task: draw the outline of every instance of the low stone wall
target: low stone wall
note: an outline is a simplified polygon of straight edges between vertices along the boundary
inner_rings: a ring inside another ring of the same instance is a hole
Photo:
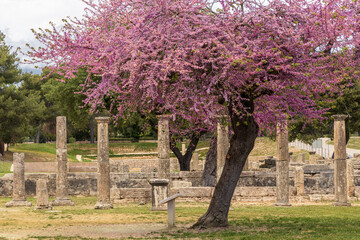
[[[125,194],[134,192],[134,198],[147,198],[150,187],[148,180],[152,178],[157,178],[157,172],[129,172],[121,173],[111,172],[111,189],[122,189],[117,194],[117,199],[127,198]],[[334,172],[332,167],[328,167],[313,165],[304,165],[304,181],[305,195],[312,194],[334,194]],[[246,187],[248,194],[255,196],[276,186],[276,172],[268,169],[262,169],[258,171],[244,171],[242,174],[238,183],[238,187]],[[76,195],[93,196],[97,194],[97,173],[93,172],[79,172],[73,173],[68,173],[69,195]],[[187,187],[192,186],[189,190],[182,189],[180,193],[188,195],[193,191],[195,195],[199,195],[200,197],[211,196],[210,190],[206,190],[207,188],[201,187],[201,183],[202,171],[193,171],[191,172],[171,172],[171,180],[176,182],[176,188],[172,188],[173,192],[181,186]],[[50,195],[55,195],[56,181],[56,173],[25,173],[26,184],[26,195],[35,195],[36,187],[36,180],[42,178],[47,180],[48,190]],[[0,196],[12,196],[12,174],[7,174],[0,179]],[[360,169],[355,171],[354,181],[356,187],[360,186]],[[291,188],[290,192],[294,194],[294,174],[290,170],[290,184]],[[240,192],[233,195],[241,197],[244,192]],[[274,193],[267,192],[266,195],[271,195]],[[357,197],[360,193],[357,187]],[[185,182],[182,186],[181,182]],[[133,193],[128,196],[133,196]]]
[[[118,159],[116,160],[110,160],[111,172],[119,173],[124,172],[128,172],[132,170],[140,172],[158,172],[159,160],[157,159]],[[57,162],[25,162],[25,173],[55,173],[56,171]],[[68,172],[97,172],[98,165],[97,162],[68,162]],[[170,159],[170,169],[173,171],[180,171],[179,165],[177,159]]]

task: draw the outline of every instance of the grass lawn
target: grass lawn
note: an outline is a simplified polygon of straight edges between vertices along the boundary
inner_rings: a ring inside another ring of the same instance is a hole
[[[348,145],[347,143],[347,148],[356,149],[360,150],[360,137],[351,137],[349,140]],[[333,140],[329,140],[328,139],[327,144],[331,144],[332,146],[334,144]]]
[[[78,239],[101,238],[106,239],[135,236],[144,239],[293,239],[297,238],[306,239],[360,239],[360,206],[346,207],[333,207],[330,202],[322,205],[296,206],[284,208],[260,205],[243,205],[237,202],[232,203],[233,210],[229,212],[229,227],[225,228],[194,230],[189,228],[207,209],[209,203],[201,202],[176,202],[176,218],[177,228],[170,230],[166,230],[167,212],[149,212],[150,204],[140,205],[133,203],[114,204],[114,209],[108,210],[94,210],[93,207],[96,202],[96,198],[90,197],[76,197],[71,199],[75,202],[76,207],[57,207],[51,211],[35,211],[31,208],[4,208],[4,204],[11,198],[0,198],[0,237],[17,238],[27,238],[24,236],[36,236],[36,239],[67,239],[71,238]],[[156,226],[143,233],[140,232],[155,224]],[[133,226],[138,230],[133,234],[130,230]],[[34,198],[29,198],[29,200],[35,204]]]

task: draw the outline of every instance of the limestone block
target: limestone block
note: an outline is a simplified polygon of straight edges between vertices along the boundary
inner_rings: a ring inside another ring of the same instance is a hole
[[[192,182],[182,181],[173,181],[172,184],[174,185],[171,185],[175,188],[188,187],[192,187]]]
[[[176,194],[178,193],[183,195],[185,197],[211,197],[213,192],[213,188],[211,187],[190,187],[184,188],[186,187],[182,187],[180,188],[172,188],[171,191],[171,195]]]

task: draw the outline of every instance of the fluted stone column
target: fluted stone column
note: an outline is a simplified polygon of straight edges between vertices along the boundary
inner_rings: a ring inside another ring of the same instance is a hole
[[[216,177],[217,181],[218,181],[222,173],[224,166],[226,157],[230,144],[229,145],[228,126],[224,125],[222,121],[225,116],[220,116],[218,117],[217,128],[217,158]]]
[[[56,185],[56,196],[55,200],[51,202],[51,206],[72,206],[74,205],[73,201],[69,199],[68,194],[67,166],[67,139],[66,116],[58,116],[56,119],[56,156],[57,162]]]
[[[334,121],[334,170],[335,192],[335,201],[332,205],[339,206],[348,206],[352,205],[348,202],[347,175],[346,162],[346,142],[345,123],[346,115],[333,115]]]
[[[158,151],[159,165],[158,178],[161,179],[170,179],[170,152],[169,131],[169,115],[159,115],[157,116],[158,120]]]
[[[52,209],[52,208],[49,204],[49,196],[47,188],[47,184],[46,179],[38,179],[36,182],[36,195],[37,203],[34,209],[36,210],[47,209]]]
[[[106,209],[113,208],[110,198],[110,173],[109,150],[108,126],[110,119],[109,117],[95,117],[98,124],[97,147],[98,175],[97,182],[98,200],[95,206],[95,209]]]
[[[24,161],[24,153],[14,153],[13,156],[13,169],[14,167],[13,174],[13,200],[9,202],[6,203],[6,207],[26,206],[30,206],[32,205],[30,202],[26,201],[25,192],[25,182]]]
[[[288,133],[287,120],[282,121],[277,124],[277,150],[276,173],[276,188],[277,202],[273,205],[278,206],[291,206],[289,203],[289,162],[288,139]]]

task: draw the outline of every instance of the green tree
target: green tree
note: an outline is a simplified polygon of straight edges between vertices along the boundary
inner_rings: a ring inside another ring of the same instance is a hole
[[[72,81],[58,81],[62,77],[54,73],[51,74],[41,86],[41,90],[45,97],[46,101],[57,115],[63,115],[67,117],[68,121],[71,125],[69,128],[73,135],[80,135],[84,138],[90,137],[91,143],[94,143],[94,133],[95,121],[94,123],[95,114],[91,113],[90,108],[84,105],[85,96],[81,93],[82,89],[81,84],[85,81],[87,74],[84,69],[80,69]],[[48,75],[50,70],[45,68],[43,71],[43,76]],[[55,119],[54,115],[53,119]]]
[[[20,88],[23,79],[29,76],[22,75],[17,63],[18,61],[16,51],[12,52],[12,48],[4,43],[5,35],[0,32],[0,154],[4,154],[4,143],[13,143],[21,141],[29,132],[31,120],[36,116],[37,116],[43,107],[38,94],[25,94]]]

